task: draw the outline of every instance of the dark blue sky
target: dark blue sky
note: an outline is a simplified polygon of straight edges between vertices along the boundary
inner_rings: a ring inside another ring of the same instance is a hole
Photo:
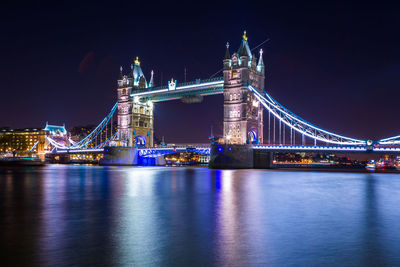
[[[171,76],[182,82],[185,66],[187,70],[187,79],[207,78],[221,68],[226,42],[231,42],[231,52],[237,49],[243,30],[247,30],[251,48],[270,37],[269,42],[263,46],[265,53],[267,91],[282,104],[303,118],[328,130],[356,138],[382,138],[400,133],[400,78],[400,5],[387,2],[327,3],[323,1],[273,4],[268,2],[231,1],[224,3],[199,1],[182,4],[131,1],[104,5],[99,3],[80,5],[70,2],[55,7],[55,2],[33,5],[20,2],[16,4],[5,3],[0,10],[0,87],[1,93],[0,126],[20,127],[43,126],[47,120],[53,124],[66,123],[67,127],[98,122],[106,115],[116,100],[116,80],[120,64],[127,68],[136,56],[140,57],[144,73],[149,80],[151,69],[155,71],[156,83],[160,84],[162,74],[164,84]],[[165,135],[168,141],[206,142],[212,124],[216,134],[222,133],[222,96],[205,97],[204,103],[188,105],[178,101],[156,104],[155,127],[157,137]]]

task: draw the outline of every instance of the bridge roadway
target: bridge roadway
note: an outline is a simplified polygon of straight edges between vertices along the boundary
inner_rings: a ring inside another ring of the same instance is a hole
[[[189,146],[175,146],[151,147],[153,148],[147,147],[137,147],[139,157],[140,156],[151,156],[164,155],[173,153],[184,152],[196,152],[209,155],[210,151],[210,146],[193,146],[187,145]],[[68,154],[91,153],[104,153],[109,148],[107,147],[103,148],[93,149],[79,149],[61,150],[57,150],[53,152],[45,152],[48,154]]]
[[[358,153],[379,153],[383,154],[400,153],[400,147],[387,147],[381,146],[377,147],[357,146],[320,146],[286,145],[254,145],[252,149],[258,150],[262,150],[276,152],[327,152]]]
[[[360,153],[380,153],[385,154],[400,153],[400,147],[387,147],[381,146],[377,147],[357,146],[335,146],[291,145],[254,145],[251,147],[255,150],[262,150],[274,152],[327,152]],[[210,154],[210,145],[179,145],[175,146],[165,146],[148,148],[146,147],[139,147],[137,148],[139,156],[148,157],[154,157],[180,152],[195,152],[208,155]],[[91,153],[103,153],[107,148],[91,149],[80,149],[62,150],[58,150],[52,153],[59,154],[68,154]],[[46,152],[50,154],[52,152]]]
[[[144,148],[138,148],[138,155],[141,157],[157,157],[170,154],[182,152],[193,152],[206,155],[210,155],[210,146],[173,146],[171,147],[166,147]]]

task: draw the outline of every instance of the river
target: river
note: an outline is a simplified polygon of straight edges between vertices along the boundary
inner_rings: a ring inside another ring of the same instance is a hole
[[[163,167],[108,167],[77,165],[48,165],[41,168],[0,168],[0,251],[2,266],[400,266],[400,174],[355,173],[267,170],[212,170],[205,168]]]

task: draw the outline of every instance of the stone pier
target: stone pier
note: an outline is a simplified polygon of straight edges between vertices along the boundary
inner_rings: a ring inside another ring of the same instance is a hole
[[[106,147],[104,151],[104,158],[100,161],[99,165],[137,165],[138,163],[138,152],[137,148],[131,147]]]
[[[267,169],[272,168],[273,153],[271,152],[259,150],[253,150],[252,145],[234,145],[223,144],[219,145],[211,145],[211,155],[209,164],[209,168],[214,169],[239,169],[254,168]]]

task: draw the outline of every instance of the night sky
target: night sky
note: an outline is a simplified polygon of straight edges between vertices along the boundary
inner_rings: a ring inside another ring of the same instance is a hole
[[[121,64],[126,70],[138,55],[142,68],[148,81],[153,68],[157,85],[164,84],[172,77],[180,81],[184,81],[184,68],[187,67],[187,79],[208,78],[221,68],[227,40],[231,43],[231,53],[238,48],[243,30],[247,30],[251,49],[268,38],[269,42],[263,44],[267,91],[284,106],[315,125],[349,137],[379,139],[400,133],[400,6],[395,4],[337,3],[328,4],[324,1],[274,4],[243,1],[225,3],[197,1],[176,5],[166,1],[162,4],[152,1],[131,2],[127,4],[114,2],[108,5],[97,3],[80,6],[70,3],[55,7],[56,2],[39,5],[32,5],[19,2],[14,4],[4,3],[0,9],[0,115],[0,127],[42,127],[47,123],[59,125],[65,123],[68,128],[78,125],[97,124],[109,111],[116,101],[116,81]],[[155,135],[165,137],[167,142],[206,142],[213,124],[215,135],[222,134],[222,96],[205,97],[202,104],[186,104],[176,101],[155,104]]]

